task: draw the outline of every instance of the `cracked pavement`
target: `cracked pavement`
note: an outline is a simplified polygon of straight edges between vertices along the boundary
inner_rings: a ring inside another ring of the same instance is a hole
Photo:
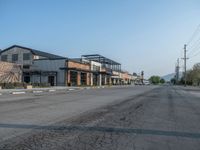
[[[60,106],[60,111],[64,111],[60,105],[70,105],[71,109],[75,109],[77,113],[70,116],[68,112],[57,115],[53,115],[44,121],[46,123],[41,122],[37,123],[32,121],[33,123],[26,122],[27,119],[21,120],[21,122],[12,121],[13,119],[7,121],[2,120],[4,113],[10,113],[7,111],[3,112],[0,107],[0,135],[5,135],[5,133],[14,133],[14,136],[1,139],[0,149],[55,150],[55,149],[64,150],[136,150],[196,150],[200,149],[200,95],[197,94],[200,90],[196,90],[179,87],[168,86],[152,87],[154,86],[143,87],[143,86],[136,87],[80,91],[67,96],[68,98],[63,98],[67,95],[62,95],[63,99],[59,101],[59,105],[52,101],[45,102],[41,100],[40,102],[30,100],[26,102],[22,101],[26,105],[28,105],[26,109],[16,109],[20,108],[17,104],[22,102],[15,101],[14,105],[16,105],[14,112],[9,112],[14,116],[15,111],[24,112],[28,112],[32,109],[33,115],[37,112],[33,112],[38,107],[30,105],[30,103],[40,103],[40,109],[44,109],[45,104],[56,107]],[[6,104],[2,103],[7,107],[13,103]],[[55,121],[48,121],[54,117]],[[87,107],[83,105],[87,102]],[[77,108],[76,105],[82,105]],[[42,113],[40,118],[43,118]],[[58,98],[60,95],[54,97]],[[55,110],[58,114],[60,112]],[[25,116],[31,114],[24,114]],[[40,98],[44,99],[45,96]],[[29,121],[32,119],[34,120],[34,116]]]

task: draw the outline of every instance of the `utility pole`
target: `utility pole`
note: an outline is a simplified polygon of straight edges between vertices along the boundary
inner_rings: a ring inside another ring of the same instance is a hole
[[[175,75],[176,79],[176,85],[178,83],[179,79],[179,67],[180,69],[179,64],[179,59],[177,59],[177,62],[175,67],[175,71],[176,77]]]
[[[187,74],[186,72],[187,70],[186,71],[187,67],[186,69],[187,65],[186,67],[187,62],[186,64],[187,59],[188,59],[186,55],[187,51],[186,49],[187,45],[185,43],[184,48],[184,58],[182,58],[184,61],[184,75],[185,85],[184,86],[188,85],[187,84]]]
[[[143,85],[144,82],[144,71],[141,71],[141,81]]]
[[[177,81],[179,81],[179,67],[180,69],[179,64],[179,58],[177,61]]]

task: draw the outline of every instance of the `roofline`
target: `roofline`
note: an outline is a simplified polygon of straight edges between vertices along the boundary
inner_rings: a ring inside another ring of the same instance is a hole
[[[89,60],[90,58],[88,57],[96,57],[96,58],[100,57],[105,59],[109,61],[111,61],[116,65],[121,65],[121,63],[115,61],[106,57],[99,54],[91,54],[87,55],[81,55],[81,57],[85,57],[87,60],[87,56]],[[94,59],[93,61],[95,61]],[[92,60],[92,59],[91,58],[91,60]]]
[[[74,60],[70,58],[69,58],[65,61],[69,61],[82,64],[89,65],[91,64],[86,62],[87,63],[85,63]]]
[[[18,45],[13,45],[9,47],[2,50],[0,53],[4,52],[12,48],[16,47],[25,49],[29,50],[34,54],[32,50],[33,50],[33,49],[26,47]]]
[[[34,50],[39,51],[50,54],[52,53],[45,52],[43,51],[30,48],[18,45],[13,45],[9,47],[5,49],[4,48],[1,52],[0,50],[0,54],[12,48],[16,47],[29,50],[29,52],[30,50],[32,54],[36,54],[34,52]],[[64,58],[69,59],[67,57],[63,57],[64,60]],[[51,54],[54,55],[56,54]],[[60,57],[62,57],[61,55]]]
[[[97,56],[98,56],[105,57],[99,54],[87,54],[89,55],[85,54],[87,55],[81,55],[84,57]]]
[[[68,58],[42,58],[40,59],[34,59],[33,61],[48,60],[66,60],[67,62]]]

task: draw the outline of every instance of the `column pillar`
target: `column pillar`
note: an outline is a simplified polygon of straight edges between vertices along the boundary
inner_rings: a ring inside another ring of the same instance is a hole
[[[99,86],[102,86],[102,76],[103,75],[99,74]]]
[[[112,85],[112,81],[110,76],[109,79],[109,85]]]
[[[104,78],[104,85],[107,85],[107,75],[105,75]]]
[[[80,86],[81,84],[81,73],[79,72],[77,72],[77,85]]]
[[[66,81],[67,86],[70,86],[71,81],[70,80],[70,71],[67,71],[67,75],[65,76],[67,76],[67,80]]]
[[[90,73],[86,73],[86,84],[87,86],[90,85]]]
[[[93,73],[90,73],[90,85],[93,86]]]

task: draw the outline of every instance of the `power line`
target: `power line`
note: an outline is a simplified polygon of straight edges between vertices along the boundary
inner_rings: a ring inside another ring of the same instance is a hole
[[[192,36],[187,43],[188,47],[189,46],[193,39],[198,33],[200,30],[200,24],[199,24],[196,29],[192,35]]]
[[[197,48],[196,46],[196,50],[192,53],[196,52],[198,52],[193,55],[188,57],[192,58],[198,55],[200,51],[200,43]]]
[[[200,52],[199,50],[196,54],[190,57],[191,58],[198,56],[200,53]]]
[[[194,43],[196,44],[192,44],[194,45],[190,48],[189,49],[190,51],[188,55],[192,54],[193,53],[197,50],[199,50],[197,48],[199,47],[200,43],[200,38]]]
[[[200,42],[200,37],[198,38],[197,36],[200,30],[200,24],[199,24],[196,29],[192,35],[192,36],[188,42],[187,41],[187,46],[188,48],[187,49],[189,50],[189,54],[187,55],[190,55],[194,53],[194,51],[195,53],[197,49],[198,51],[197,47],[199,46]],[[196,40],[193,42],[191,41]],[[193,43],[192,45],[190,44]]]
[[[188,48],[191,49],[194,47],[195,47],[195,45],[199,44],[200,40],[200,36],[198,39],[196,37],[197,40],[194,42],[195,43]]]
[[[187,59],[190,59],[188,58],[187,57],[187,45],[189,48],[188,47],[189,51],[189,55],[190,55],[195,52],[200,48],[200,37],[196,36],[200,33],[200,23],[195,30],[191,37],[187,43],[187,44],[184,45],[184,56],[182,59],[182,50],[181,53],[181,61],[178,60],[176,67],[176,77],[180,76],[179,75],[179,69],[183,68],[182,67],[182,61],[184,61],[184,73],[185,87],[187,84]],[[192,56],[191,58],[192,58],[200,54],[200,50],[199,52]]]

